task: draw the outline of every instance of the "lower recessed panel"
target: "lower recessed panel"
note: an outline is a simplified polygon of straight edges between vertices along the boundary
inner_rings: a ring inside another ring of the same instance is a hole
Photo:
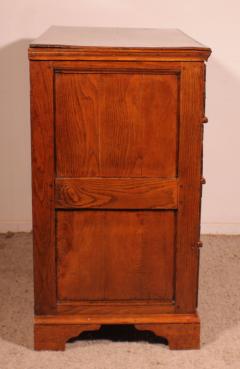
[[[174,294],[174,246],[175,224],[175,211],[148,211],[86,210],[66,210],[56,212],[56,221],[57,239],[56,243],[57,253],[57,263],[58,283],[57,288],[58,300],[63,301],[73,300],[77,301],[96,300],[123,300],[134,299],[139,300],[150,299],[164,301],[172,301]]]

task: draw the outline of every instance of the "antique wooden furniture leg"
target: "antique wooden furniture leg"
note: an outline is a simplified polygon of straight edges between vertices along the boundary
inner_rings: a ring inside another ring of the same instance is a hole
[[[161,324],[135,324],[136,328],[143,331],[151,331],[157,336],[166,338],[170,349],[200,349],[200,323],[177,323],[179,324],[173,323],[163,323]]]
[[[101,326],[92,324],[88,325],[86,324],[78,325],[74,324],[66,325],[62,324],[54,325],[49,324],[45,325],[44,324],[35,325],[34,332],[34,346],[35,350],[65,350],[65,343],[71,338],[79,336],[82,332],[87,331],[91,331],[98,330]]]

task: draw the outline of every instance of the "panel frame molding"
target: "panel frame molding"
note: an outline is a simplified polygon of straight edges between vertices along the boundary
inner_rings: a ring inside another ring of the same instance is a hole
[[[179,141],[180,119],[180,99],[181,81],[182,63],[179,61],[147,61],[123,60],[125,61],[117,60],[79,60],[73,61],[57,60],[52,62],[53,70],[53,100],[54,114],[53,118],[54,130],[54,136],[55,140],[54,145],[55,178],[63,178],[67,176],[57,175],[57,154],[56,131],[56,78],[58,74],[108,74],[143,75],[169,75],[176,76],[177,80],[177,101],[176,124],[176,175],[175,179],[178,180],[179,160]]]
[[[175,234],[173,235],[172,262],[172,276],[168,280],[172,289],[171,296],[165,298],[157,296],[147,297],[140,299],[138,297],[130,298],[115,298],[113,297],[104,299],[100,298],[94,298],[89,301],[89,297],[80,299],[75,296],[73,297],[66,297],[61,296],[60,289],[61,289],[60,285],[61,281],[60,274],[61,265],[58,264],[60,255],[59,250],[59,246],[57,243],[58,233],[58,229],[63,229],[63,227],[59,227],[59,216],[68,213],[82,213],[86,212],[96,214],[96,212],[100,215],[103,211],[112,213],[117,212],[137,213],[139,212],[162,213],[161,209],[97,209],[85,208],[77,210],[78,209],[56,209],[55,214],[56,214],[55,229],[56,239],[55,246],[57,281],[56,289],[57,297],[57,313],[61,313],[64,308],[64,312],[68,313],[68,309],[75,312],[80,311],[85,307],[95,310],[104,314],[108,311],[110,306],[115,312],[117,316],[119,313],[119,308],[127,307],[128,312],[127,313],[128,317],[132,307],[134,314],[137,308],[141,311],[141,307],[145,307],[155,314],[161,311],[169,313],[175,312],[176,289],[175,274],[176,252]],[[164,211],[173,213],[173,219],[174,229],[176,229],[177,219],[176,209],[167,209],[162,211]],[[102,244],[99,242],[98,250],[104,257],[107,253],[102,250]],[[68,235],[68,231],[64,233]],[[65,294],[63,290],[61,294]],[[102,264],[105,265],[105,260]],[[71,224],[68,221],[67,224]],[[104,276],[103,280],[106,280]]]
[[[207,60],[211,53],[210,49],[206,47],[180,48],[171,49],[169,48],[145,48],[103,47],[75,47],[71,48],[57,47],[52,48],[46,47],[32,47],[28,49],[29,60],[51,60],[55,61],[60,60],[64,61],[66,58],[73,61],[86,60],[105,60],[114,61],[118,60],[135,61],[160,61],[164,62],[175,61],[202,61]]]
[[[49,139],[50,145],[44,154],[41,159],[41,163],[36,163],[34,149],[32,154],[33,174],[34,182],[38,189],[41,188],[48,193],[49,202],[40,204],[39,195],[33,194],[34,207],[42,208],[42,213],[40,217],[34,216],[34,225],[42,227],[44,223],[51,228],[48,238],[42,235],[37,240],[34,232],[35,242],[34,252],[36,261],[37,257],[41,262],[38,261],[39,265],[45,265],[44,270],[40,273],[35,263],[34,284],[35,282],[35,314],[55,314],[57,311],[55,249],[55,232],[53,224],[55,215],[54,198],[54,178],[57,170],[53,168],[54,159],[56,147],[56,143],[53,144],[53,153],[51,147],[51,141],[54,137],[55,117],[55,100],[54,96],[55,90],[55,73],[67,73],[72,72],[76,73],[76,69],[81,69],[81,73],[126,73],[125,68],[129,70],[129,64],[134,64],[134,68],[132,68],[130,73],[169,74],[176,74],[179,78],[179,90],[181,85],[183,90],[180,100],[180,106],[181,112],[178,117],[182,116],[184,100],[188,94],[187,89],[188,86],[185,81],[194,69],[199,78],[198,83],[201,83],[203,62],[185,62],[181,63],[177,62],[144,62],[144,68],[143,63],[133,61],[121,62],[113,61],[115,62],[97,61],[99,62],[81,61],[71,62],[31,61],[31,91],[32,101],[31,105],[32,127],[32,135],[33,143],[35,142],[34,137],[36,130],[46,130],[50,135]],[[199,233],[199,229],[193,229],[191,235],[191,239],[186,247],[186,251],[188,253],[191,266],[184,272],[180,264],[187,261],[182,257],[183,249],[180,245],[181,232],[177,232],[177,241],[176,270],[175,285],[176,293],[176,312],[188,311],[191,312],[195,310],[196,304],[195,298],[197,287],[197,274],[199,251],[192,247],[197,240]],[[37,98],[39,90],[44,88],[45,102],[45,112],[46,120],[39,121],[37,111]],[[38,70],[38,65],[42,73],[41,77],[45,83],[39,86],[33,86],[33,81],[35,70]],[[44,188],[39,175],[39,165],[43,168],[50,168],[48,177],[45,181]],[[192,289],[191,283],[195,284],[191,294],[191,302],[181,297],[179,291],[186,287],[188,292]],[[180,178],[180,202],[189,185]],[[192,113],[185,111],[185,116],[181,120],[179,130],[185,120],[185,125]],[[194,128],[198,130],[197,123],[200,131],[200,124],[199,113],[194,117]],[[49,291],[41,286],[44,282],[45,276],[49,282]],[[184,281],[188,280],[187,286],[176,281],[180,279],[181,274]],[[195,275],[193,283],[186,276]],[[184,211],[180,203],[181,220],[185,211]],[[197,204],[200,205],[200,200],[196,191]],[[155,66],[154,73],[147,69],[153,68],[153,63]],[[181,153],[179,153],[177,162],[179,166]],[[194,151],[196,154],[200,148],[198,145]],[[199,100],[199,111],[203,108]],[[179,132],[179,136],[183,138],[183,133]],[[100,67],[96,70],[96,63]],[[91,65],[92,66],[86,67],[86,63]],[[37,293],[40,287],[41,294]],[[173,67],[176,70],[171,73]],[[195,223],[198,224],[198,218]],[[43,233],[47,233],[45,229]],[[51,261],[50,263],[45,260]]]

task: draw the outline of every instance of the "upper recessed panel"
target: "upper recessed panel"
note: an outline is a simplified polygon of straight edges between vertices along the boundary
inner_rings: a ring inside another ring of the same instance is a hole
[[[55,74],[55,119],[56,141],[56,174],[60,177],[175,177],[177,169],[178,123],[178,74],[125,73],[114,71],[114,73],[65,71]]]

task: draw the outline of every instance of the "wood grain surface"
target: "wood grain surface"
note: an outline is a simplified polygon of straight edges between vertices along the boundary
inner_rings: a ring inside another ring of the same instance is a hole
[[[55,206],[58,208],[91,208],[124,209],[176,209],[178,205],[178,183],[176,179],[141,178],[67,178],[57,178],[55,190]]]
[[[53,89],[52,78],[53,72],[51,62],[31,62],[30,67],[31,97],[31,128],[32,150],[32,189],[33,211],[33,231],[34,253],[34,283],[35,305],[35,314],[55,312],[56,308],[56,281],[55,248],[54,184],[54,149],[53,145],[54,135],[54,131],[52,122],[53,112]]]
[[[200,226],[201,179],[202,131],[203,102],[204,80],[204,67],[203,63],[184,63],[182,68],[181,79],[181,93],[180,97],[181,105],[180,151],[179,152],[179,205],[177,221],[176,270],[176,311],[183,312],[194,312],[196,308],[198,280],[199,258],[199,250],[198,243],[200,236]],[[194,101],[194,104],[190,104],[189,101]]]
[[[87,314],[75,315],[62,314],[56,315],[44,315],[40,316],[36,315],[34,318],[34,323],[37,325],[55,325],[60,324],[64,325],[81,324],[111,324],[118,320],[119,324],[127,324],[131,323],[136,324],[200,324],[200,320],[197,313],[187,314],[163,314],[150,314],[144,315],[133,314],[123,318],[123,320],[121,316],[116,319],[114,315],[110,314],[100,315],[94,315],[85,313]]]
[[[178,126],[178,74],[159,74],[153,75],[138,71],[133,74],[116,71],[112,73],[89,72],[81,73],[73,72],[63,73],[57,72],[55,78],[55,94],[56,117],[55,121],[56,139],[56,169],[58,177],[91,177],[95,176],[106,177],[176,177],[176,160],[178,144],[177,138]]]
[[[174,292],[173,280],[174,272],[174,238],[175,216],[174,211],[102,211],[57,211],[57,242],[58,300],[111,300],[158,299],[162,301],[172,301]]]
[[[147,305],[145,300],[137,300],[97,300],[93,302],[88,300],[80,301],[59,301],[57,305],[57,313],[61,315],[65,314],[79,316],[100,316],[104,310],[104,316],[111,316],[113,320],[115,317],[127,319],[130,316],[138,315],[137,316],[145,315],[145,316],[157,314],[171,314],[175,312],[175,305],[174,301],[166,301],[152,300],[147,302]]]

